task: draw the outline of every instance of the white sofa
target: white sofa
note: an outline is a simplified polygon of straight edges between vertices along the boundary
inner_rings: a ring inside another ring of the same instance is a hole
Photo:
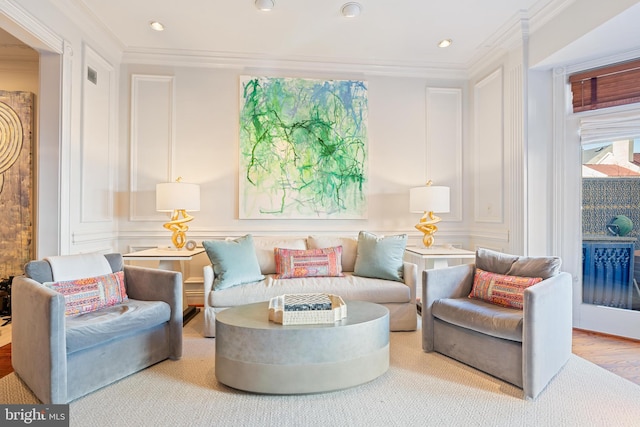
[[[402,281],[391,280],[359,276],[354,274],[359,239],[351,237],[253,237],[255,250],[263,280],[239,285],[219,290],[214,289],[214,268],[211,264],[204,267],[204,337],[215,337],[215,319],[218,312],[230,307],[256,302],[267,301],[273,297],[284,294],[301,293],[328,293],[341,296],[345,300],[359,300],[377,303],[387,307],[390,313],[390,331],[414,331],[417,327],[416,293],[417,273],[417,265],[401,261]],[[311,277],[280,279],[276,278],[276,267],[274,248],[299,249],[329,248],[342,245],[342,277]]]

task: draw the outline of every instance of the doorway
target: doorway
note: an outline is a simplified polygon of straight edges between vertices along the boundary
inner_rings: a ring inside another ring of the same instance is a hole
[[[580,169],[575,171],[580,183],[580,196],[577,203],[580,209],[576,212],[581,223],[581,262],[579,286],[574,288],[574,319],[578,328],[636,339],[640,339],[640,291],[636,286],[640,272],[640,266],[636,269],[635,256],[640,234],[640,146],[637,142],[640,138],[640,111],[636,105],[607,112],[597,111],[575,116],[579,139]]]
[[[34,220],[35,258],[66,253],[68,249],[69,213],[64,183],[65,162],[68,156],[64,148],[69,146],[70,132],[70,106],[71,86],[70,81],[72,58],[73,53],[63,40],[35,18],[26,14],[21,10],[15,10],[8,6],[0,14],[0,28],[37,52],[39,56],[38,75],[38,94],[35,105],[35,135],[33,148],[34,166],[34,204],[35,216]]]
[[[583,260],[582,303],[636,311],[640,311],[640,289],[637,284],[640,277],[640,250],[636,261],[636,250],[640,233],[640,139],[631,138],[582,145],[582,214]]]

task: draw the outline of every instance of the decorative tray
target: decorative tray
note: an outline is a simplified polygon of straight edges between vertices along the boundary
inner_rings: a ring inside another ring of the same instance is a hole
[[[320,324],[329,324],[344,319],[347,315],[347,307],[342,298],[338,295],[319,293],[310,293],[306,294],[287,294],[272,298],[269,303],[269,320],[283,325]]]

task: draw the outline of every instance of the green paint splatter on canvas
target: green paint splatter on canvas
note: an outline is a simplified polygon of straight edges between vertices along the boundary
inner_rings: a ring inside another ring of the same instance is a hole
[[[329,218],[342,219],[366,217],[367,103],[367,87],[365,82],[352,80],[322,80],[243,76],[241,80],[240,123],[240,218]]]

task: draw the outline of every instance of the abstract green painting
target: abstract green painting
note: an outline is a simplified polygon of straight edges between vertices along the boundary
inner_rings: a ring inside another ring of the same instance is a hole
[[[367,216],[367,83],[359,80],[323,80],[290,78],[240,76],[240,147],[239,216],[244,219],[295,219],[361,219]]]

